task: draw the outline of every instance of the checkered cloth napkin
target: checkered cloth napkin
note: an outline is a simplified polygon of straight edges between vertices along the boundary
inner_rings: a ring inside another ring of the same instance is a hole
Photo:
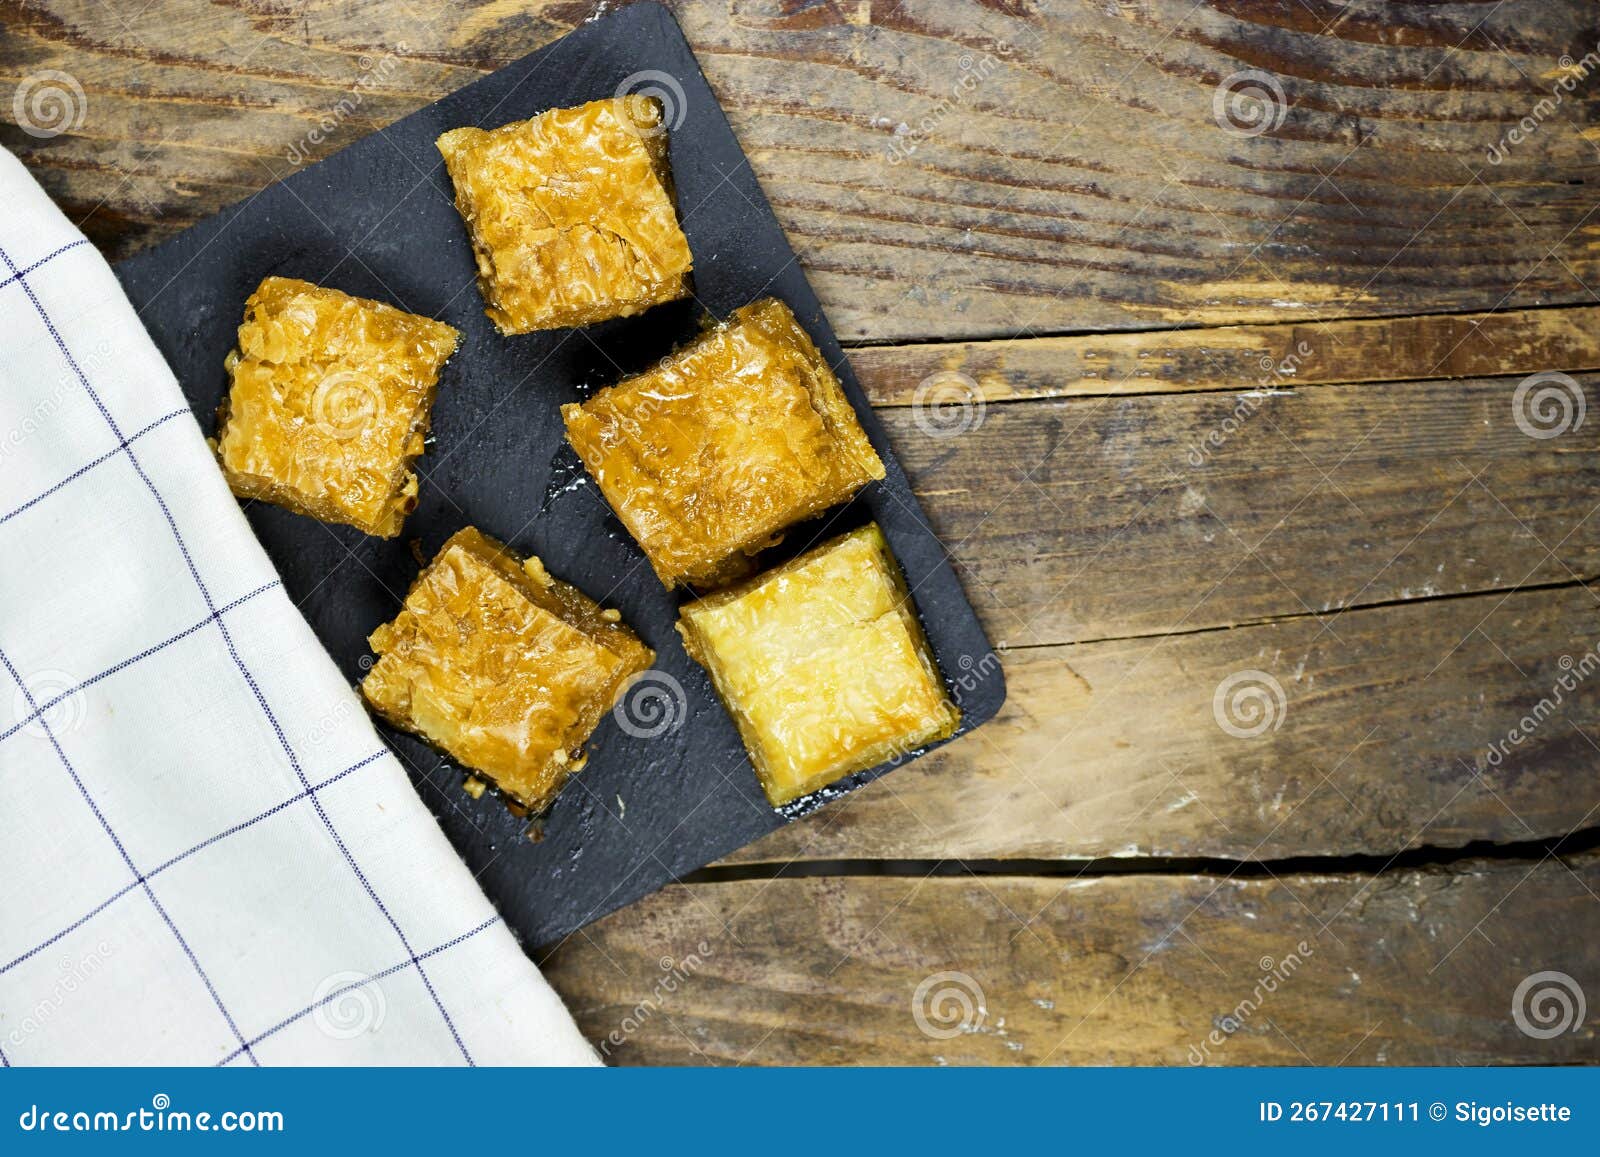
[[[0,148],[0,1064],[594,1064],[593,1052],[447,843],[353,694],[292,604],[228,490],[174,380],[104,262],[9,154]]]

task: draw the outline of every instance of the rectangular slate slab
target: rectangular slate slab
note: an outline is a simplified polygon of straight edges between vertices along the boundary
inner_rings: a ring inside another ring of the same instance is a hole
[[[696,333],[706,312],[719,317],[763,295],[785,299],[837,372],[888,472],[840,510],[794,530],[761,563],[776,562],[827,536],[876,518],[899,559],[966,732],[994,716],[1006,695],[1000,666],[722,112],[671,15],[655,3],[640,3],[588,25],[116,267],[119,277],[207,430],[228,387],[223,361],[233,346],[245,299],[268,274],[298,277],[447,321],[465,335],[441,382],[417,508],[399,539],[383,541],[254,502],[248,518],[316,633],[353,683],[371,666],[366,634],[392,617],[419,567],[413,543],[429,558],[451,533],[469,523],[543,559],[551,571],[622,614],[659,655],[656,669],[594,733],[588,763],[537,827],[539,840],[492,793],[474,801],[461,790],[463,771],[413,737],[379,725],[448,835],[506,919],[530,947],[546,945],[891,769],[884,764],[777,812],[770,807],[705,673],[686,656],[674,628],[679,597],[665,591],[565,444],[558,408],[653,362]],[[487,128],[623,91],[650,92],[666,104],[680,216],[695,258],[695,298],[587,329],[500,337],[483,313],[470,246],[433,138],[463,124]]]

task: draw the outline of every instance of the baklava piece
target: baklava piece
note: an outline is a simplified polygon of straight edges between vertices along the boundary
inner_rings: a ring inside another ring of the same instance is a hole
[[[662,105],[652,97],[626,96],[553,111],[491,130],[458,127],[436,140],[454,186],[457,207],[469,231],[487,314],[504,335],[575,326],[632,314],[688,295],[692,257],[676,216]]]
[[[952,735],[961,716],[947,696],[899,570],[877,525],[872,524],[840,537],[747,582],[693,602],[683,609],[678,626],[690,655],[709,671],[719,695],[735,721],[770,803],[778,807],[851,774]]]
[[[603,390],[584,403],[562,406],[567,436],[615,512],[645,552],[665,585],[713,586],[747,572],[749,556],[776,541],[784,529],[846,499],[870,480],[884,478],[884,469],[830,367],[784,303],[768,298],[744,307],[648,372]]]
[[[269,276],[247,301],[236,348],[225,362],[231,381],[229,396],[220,409],[216,451],[230,487],[240,497],[264,500],[324,521],[348,524],[378,537],[395,537],[416,502],[418,482],[411,465],[423,452],[440,371],[457,346],[460,334],[449,325],[299,280]]]
[[[582,747],[632,677],[649,667],[655,656],[612,610],[605,610],[575,588],[550,576],[537,558],[520,559],[506,547],[469,526],[453,535],[413,584],[396,619],[374,630],[368,641],[379,658],[360,685],[366,700],[388,722],[425,739],[461,764],[489,778],[516,804],[537,812],[552,802],[570,774],[582,768]]]

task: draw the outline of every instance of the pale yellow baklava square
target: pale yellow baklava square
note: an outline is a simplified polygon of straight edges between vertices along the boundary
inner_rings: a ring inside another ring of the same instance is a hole
[[[785,804],[842,778],[952,735],[961,715],[948,696],[896,563],[878,526],[871,524],[812,550],[764,574],[684,606],[678,627],[690,655],[705,667],[738,729],[768,798],[774,806]]]

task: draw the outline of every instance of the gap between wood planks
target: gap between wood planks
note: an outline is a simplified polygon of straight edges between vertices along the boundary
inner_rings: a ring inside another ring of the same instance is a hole
[[[1475,841],[1456,847],[1422,845],[1393,854],[1310,855],[1248,860],[1213,857],[1105,857],[1089,859],[884,860],[858,859],[742,863],[704,867],[677,879],[677,883],[686,885],[797,878],[884,877],[918,879],[1004,876],[1085,879],[1139,875],[1171,875],[1216,877],[1226,879],[1276,878],[1287,875],[1373,875],[1410,870],[1447,870],[1461,864],[1484,861],[1541,863],[1551,857],[1565,864],[1565,859],[1600,849],[1600,826],[1590,826],[1558,837],[1521,841]]]
[[[971,335],[951,337],[930,336],[916,339],[892,338],[874,338],[841,341],[841,346],[851,352],[908,347],[993,344],[1062,338],[1146,338],[1169,334],[1191,334],[1211,330],[1278,330],[1306,327],[1320,328],[1342,324],[1392,325],[1428,319],[1508,317],[1551,313],[1594,312],[1598,307],[1582,303],[1554,303],[1546,306],[1521,307],[1516,309],[1448,308],[1412,314],[1353,313],[1314,317],[1297,317],[1275,322],[1237,322],[1209,323],[1202,321],[1185,324],[1136,326],[1120,329],[1066,327],[1039,331],[1030,330],[1024,335],[984,337]]]
[[[1095,644],[1146,641],[1179,636],[1208,634],[1310,619],[1334,618],[1390,608],[1407,607],[1500,595],[1563,591],[1572,588],[1586,588],[1600,582],[1600,573],[1563,580],[1486,588],[1404,598],[1393,598],[1323,611],[1287,612],[1241,619],[1236,622],[1169,629],[1158,632],[1106,636],[1065,642],[1011,643],[996,645],[995,650],[999,654]]]
[[[874,406],[883,410],[922,405],[925,385],[940,376],[962,380],[988,405],[1069,397],[1082,399],[1258,390],[1291,391],[1301,387],[1526,375],[1549,370],[1573,372],[1600,369],[1600,305],[1561,305],[1502,311],[1444,311],[1396,317],[1374,316],[1287,320],[1283,322],[1108,331],[1068,330],[1011,337],[851,344],[846,350]]]

